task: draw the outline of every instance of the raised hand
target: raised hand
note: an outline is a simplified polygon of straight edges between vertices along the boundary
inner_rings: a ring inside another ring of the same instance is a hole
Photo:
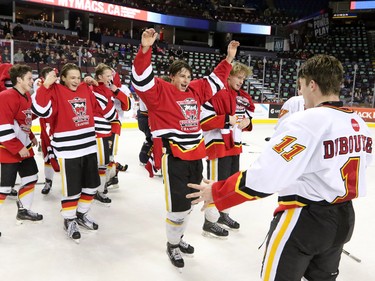
[[[43,85],[47,88],[48,88],[58,80],[57,74],[56,74],[55,70],[53,70],[48,73],[47,74],[44,80]]]
[[[153,45],[157,38],[158,34],[153,28],[148,28],[150,29],[146,29],[142,34],[141,43],[143,53],[146,53],[151,46]]]
[[[237,49],[240,44],[238,41],[232,40],[228,45],[227,51],[227,55],[226,60],[230,63],[232,62],[236,55]]]

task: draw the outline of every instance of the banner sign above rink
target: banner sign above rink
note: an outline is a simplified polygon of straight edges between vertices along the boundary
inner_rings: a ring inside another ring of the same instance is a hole
[[[350,10],[362,10],[371,9],[375,9],[375,1],[351,1],[350,4]]]
[[[180,27],[192,28],[222,32],[231,32],[251,34],[270,35],[271,33],[271,26],[249,24],[228,22],[222,22],[218,23],[208,20],[166,15],[127,7],[98,1],[86,0],[23,0],[23,1],[55,6],[63,8],[81,10],[88,12],[108,15],[143,21],[151,22],[159,24],[170,25]]]

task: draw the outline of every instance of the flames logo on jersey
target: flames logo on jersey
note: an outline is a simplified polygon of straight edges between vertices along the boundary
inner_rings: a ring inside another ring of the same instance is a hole
[[[182,113],[185,118],[185,120],[181,120],[180,123],[181,127],[183,131],[190,130],[196,130],[198,127],[199,118],[198,117],[198,105],[196,100],[192,98],[188,98],[182,101],[177,101],[181,109]]]
[[[75,122],[77,126],[81,126],[85,124],[88,124],[89,117],[86,113],[87,110],[86,99],[77,97],[69,101],[70,105],[71,104],[73,111],[76,116],[73,117],[73,121]]]
[[[25,116],[25,123],[20,125],[21,130],[28,134],[29,132],[30,134],[30,129],[32,125],[32,113],[31,109],[27,109],[22,111],[22,112]]]

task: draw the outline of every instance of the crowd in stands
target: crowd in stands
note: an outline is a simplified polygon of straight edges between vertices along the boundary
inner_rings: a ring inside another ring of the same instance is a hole
[[[374,82],[374,70],[368,45],[365,26],[332,26],[330,30],[330,36],[317,39],[309,33],[299,34],[300,40],[290,41],[290,51],[279,52],[276,58],[266,58],[266,67],[263,67],[264,57],[253,57],[249,62],[246,54],[240,61],[251,65],[254,75],[271,94],[271,98],[262,98],[262,90],[246,85],[256,101],[283,101],[296,94],[296,78],[297,62],[302,62],[314,55],[323,53],[334,55],[343,63],[346,73],[341,96],[348,101],[358,103],[371,103],[372,89]],[[14,62],[19,63],[26,62],[38,71],[46,65],[52,65],[58,69],[64,64],[71,62],[80,65],[85,73],[93,73],[96,65],[102,62],[114,67],[122,74],[123,80],[127,85],[130,81],[129,71],[138,46],[127,43],[117,43],[101,44],[101,35],[130,39],[130,32],[126,30],[114,29],[106,27],[102,30],[96,26],[88,40],[79,40],[79,36],[73,36],[56,33],[24,31],[20,24],[12,24],[13,28],[7,21],[1,26],[2,38],[15,39],[15,47]],[[220,54],[211,55],[198,52],[187,52],[180,46],[176,47],[163,44],[155,44],[153,58],[156,75],[164,75],[172,61],[177,58],[188,60],[195,71],[195,77],[204,76],[221,58]],[[162,5],[164,10],[173,7],[186,11],[186,5],[198,5],[199,10],[203,10],[201,5],[211,5],[216,9],[225,9],[233,12],[240,9],[224,6],[222,1],[146,1],[134,1],[122,0],[121,4],[152,10],[149,5],[158,12],[158,5]],[[267,8],[262,12],[267,15],[272,14],[276,17],[265,17],[271,19],[277,19],[276,15],[283,19],[283,14],[278,10]],[[10,62],[10,53],[6,47],[1,53],[1,62]],[[244,7],[246,1],[235,1],[230,4]],[[79,30],[81,26],[79,22],[73,27]],[[355,73],[356,77],[353,96],[352,97],[354,78]],[[282,71],[282,77],[279,77],[280,67]],[[242,10],[250,11],[249,16],[253,10]],[[241,21],[238,17],[235,21]]]

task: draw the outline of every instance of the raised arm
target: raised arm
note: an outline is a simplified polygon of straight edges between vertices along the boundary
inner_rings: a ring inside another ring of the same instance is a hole
[[[142,52],[145,54],[154,43],[156,41],[158,34],[153,28],[149,28],[151,29],[147,29],[142,33],[141,44],[142,48]]]

